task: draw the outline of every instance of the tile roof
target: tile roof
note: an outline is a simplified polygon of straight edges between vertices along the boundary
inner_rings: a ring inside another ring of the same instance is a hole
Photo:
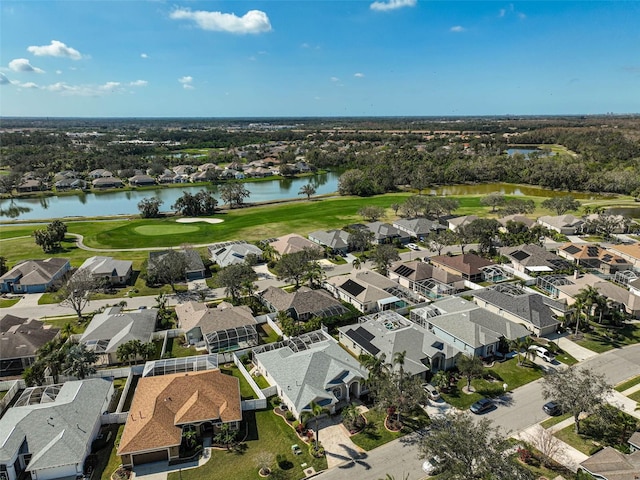
[[[568,243],[560,247],[559,250],[564,252],[573,258],[578,259],[597,259],[602,263],[619,265],[624,264],[629,264],[626,260],[598,245],[588,244],[582,244]]]
[[[400,262],[392,265],[391,270],[394,273],[400,276],[408,279],[414,282],[418,282],[429,279],[434,279],[446,284],[458,282],[463,280],[461,276],[454,274],[428,263],[419,261],[411,261],[406,263]]]
[[[598,475],[609,480],[636,480],[640,475],[640,450],[628,455],[622,453],[615,449],[607,446],[581,463],[580,466],[586,469],[593,474]]]
[[[180,328],[187,332],[198,326],[204,336],[210,333],[248,325],[255,325],[256,323],[252,310],[247,306],[234,306],[224,301],[215,308],[210,308],[202,303],[192,301],[176,305],[175,310],[177,315]]]
[[[543,328],[560,324],[548,304],[551,302],[559,308],[564,310],[563,305],[539,294],[525,293],[521,295],[514,296],[492,289],[473,291],[473,295],[491,304],[516,316],[538,328]]]
[[[6,278],[9,279],[20,276],[20,284],[25,285],[36,285],[50,282],[65,266],[69,261],[69,259],[52,257],[44,260],[27,260],[17,265],[0,277],[0,281]]]
[[[306,287],[302,287],[297,291],[290,293],[286,292],[279,287],[271,286],[259,294],[278,311],[286,311],[290,309],[294,309],[299,317],[308,314],[320,316],[325,316],[324,312],[331,311],[330,315],[338,314],[337,312],[345,313],[349,310],[342,305],[339,301],[323,290],[313,290]]]
[[[144,451],[163,449],[180,444],[182,435],[182,425],[210,421],[234,422],[242,420],[241,399],[238,379],[216,369],[204,371],[144,377],[139,380],[133,400],[118,449],[118,455],[122,455]]]
[[[494,265],[494,262],[474,254],[466,253],[465,254],[453,256],[444,255],[436,256],[430,258],[431,263],[438,265],[442,265],[463,273],[467,275],[476,275],[481,273],[480,268],[491,265]]]
[[[297,234],[290,234],[279,238],[275,241],[269,244],[281,255],[283,255],[301,251],[305,248],[319,249],[317,244]]]
[[[116,276],[125,276],[132,268],[132,261],[122,260],[117,260],[112,257],[102,256],[96,256],[88,258],[79,268],[78,271],[85,269],[88,269],[94,275],[105,276],[103,275]]]
[[[122,312],[120,306],[114,306],[94,316],[79,341],[90,346],[103,340],[104,346],[96,350],[97,353],[115,353],[120,345],[132,340],[138,340],[144,343],[149,342],[154,331],[158,309],[148,309]]]

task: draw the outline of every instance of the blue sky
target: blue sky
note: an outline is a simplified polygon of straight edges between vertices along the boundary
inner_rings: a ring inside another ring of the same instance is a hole
[[[380,116],[640,113],[640,2],[554,1],[515,2],[392,0],[364,1],[322,0],[216,1],[139,1],[133,0],[19,1],[3,0],[0,5],[0,116],[169,117]]]

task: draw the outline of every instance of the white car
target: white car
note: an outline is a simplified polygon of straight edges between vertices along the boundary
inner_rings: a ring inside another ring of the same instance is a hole
[[[529,348],[530,351],[534,351],[536,355],[537,356],[548,362],[553,362],[553,361],[555,357],[545,348],[541,346],[536,346],[534,345]]]
[[[439,465],[440,460],[441,459],[437,456],[425,461],[422,466],[422,470],[428,475],[434,474]]]
[[[430,400],[437,401],[440,399],[440,395],[436,388],[432,385],[428,383],[426,383],[422,385],[422,386]]]
[[[417,244],[413,243],[408,243],[406,246],[411,249],[415,251],[420,251],[420,247]]]

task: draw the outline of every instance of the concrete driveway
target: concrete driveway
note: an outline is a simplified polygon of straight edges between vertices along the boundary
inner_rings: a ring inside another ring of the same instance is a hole
[[[351,440],[348,432],[342,424],[340,414],[335,416],[322,418],[319,422],[319,438],[322,445],[324,447],[329,469],[343,463],[360,459],[364,452],[361,448],[355,445]]]

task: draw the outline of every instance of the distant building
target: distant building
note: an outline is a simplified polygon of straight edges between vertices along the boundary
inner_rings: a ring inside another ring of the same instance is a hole
[[[43,293],[52,288],[71,269],[69,259],[52,257],[44,260],[27,260],[18,264],[0,277],[0,293]]]
[[[0,377],[21,375],[24,370],[35,362],[37,350],[57,336],[59,332],[59,328],[54,328],[47,324],[35,319],[23,318],[8,314],[6,314],[0,318]]]

